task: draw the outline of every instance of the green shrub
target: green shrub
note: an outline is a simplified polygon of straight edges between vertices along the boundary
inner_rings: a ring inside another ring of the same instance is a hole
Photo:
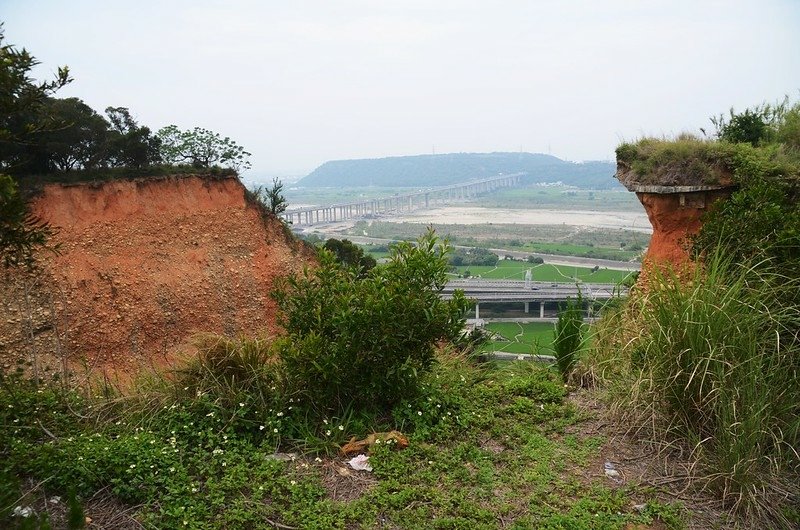
[[[582,302],[580,296],[577,301],[568,300],[560,310],[554,332],[553,348],[555,352],[556,364],[564,380],[566,382],[577,361],[577,355],[583,344],[583,328]]]
[[[373,269],[362,279],[355,269],[341,267],[329,252],[321,252],[319,266],[296,277],[290,277],[278,286],[274,294],[280,310],[280,322],[286,332],[285,338],[276,344],[290,388],[306,395],[309,403],[312,397],[318,413],[335,414],[352,405],[365,410],[388,410],[399,401],[417,394],[420,376],[432,367],[437,342],[457,338],[463,327],[467,303],[461,292],[451,300],[442,300],[439,295],[447,280],[447,245],[439,243],[431,230],[415,244],[400,243],[392,247],[389,264]]]

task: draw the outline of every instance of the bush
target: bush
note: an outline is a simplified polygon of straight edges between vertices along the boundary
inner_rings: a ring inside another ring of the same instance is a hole
[[[417,394],[419,378],[433,365],[435,345],[440,341],[457,339],[463,327],[467,304],[462,292],[457,293],[452,300],[442,300],[439,295],[447,280],[447,244],[439,244],[432,231],[420,239],[417,245],[400,243],[392,247],[389,264],[371,270],[363,279],[356,269],[342,267],[328,251],[321,251],[319,267],[281,282],[273,295],[282,314],[278,317],[287,334],[276,346],[284,367],[289,387],[313,400],[317,414],[339,414],[351,406],[361,410],[388,410],[402,399],[408,399]]]
[[[583,345],[583,330],[582,302],[579,296],[578,301],[567,300],[566,304],[560,310],[554,332],[553,348],[554,348],[557,366],[565,382],[571,373],[577,361],[577,354]]]

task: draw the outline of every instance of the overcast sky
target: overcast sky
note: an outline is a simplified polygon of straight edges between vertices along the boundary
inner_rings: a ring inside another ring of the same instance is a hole
[[[617,143],[644,135],[668,135],[707,126],[709,115],[790,96],[800,98],[800,0],[632,0],[538,1],[362,0],[278,1],[150,0],[106,1],[0,0],[0,20],[5,22],[6,41],[26,48],[42,62],[35,75],[45,79],[60,65],[69,65],[75,81],[58,95],[79,97],[100,112],[108,105],[129,107],[140,123],[155,129],[173,123],[182,128],[202,126],[232,137],[253,154],[250,178],[275,174],[305,174],[326,160],[453,152],[525,151],[549,153],[568,160],[613,160]]]

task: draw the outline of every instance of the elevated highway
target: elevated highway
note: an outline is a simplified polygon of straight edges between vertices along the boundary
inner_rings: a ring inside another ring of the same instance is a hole
[[[410,193],[388,197],[362,200],[353,202],[288,210],[281,214],[282,218],[296,226],[320,224],[395,212],[409,211],[420,208],[425,208],[458,200],[469,198],[501,188],[515,186],[520,184],[523,173],[518,173],[481,179],[459,184],[425,189]]]
[[[448,282],[441,295],[445,299],[451,299],[454,291],[458,289],[463,291],[468,298],[475,300],[475,319],[480,319],[480,305],[492,303],[524,303],[524,313],[529,314],[532,310],[542,319],[556,316],[560,305],[569,300],[576,300],[580,298],[585,309],[591,316],[595,302],[608,300],[617,297],[627,295],[627,290],[615,284],[579,284],[505,280],[459,279]]]

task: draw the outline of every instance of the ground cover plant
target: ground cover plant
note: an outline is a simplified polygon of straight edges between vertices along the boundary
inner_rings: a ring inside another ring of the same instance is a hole
[[[103,400],[6,379],[1,394],[2,454],[3,525],[14,528],[49,518],[56,528],[64,518],[64,500],[69,489],[74,490],[86,514],[100,525],[124,511],[128,514],[117,522],[132,524],[131,517],[146,528],[378,528],[598,528],[619,529],[660,519],[666,528],[683,528],[681,507],[662,503],[652,489],[633,484],[616,484],[604,476],[598,457],[605,438],[594,432],[584,434],[575,429],[586,419],[565,399],[566,391],[555,371],[528,363],[480,367],[451,352],[439,352],[435,368],[422,378],[423,393],[395,406],[383,420],[355,415],[314,420],[296,412],[294,397],[279,396],[282,407],[264,410],[253,388],[238,395],[243,401],[229,408],[209,390],[183,394],[174,401],[151,391],[125,399]],[[349,469],[340,457],[326,456],[324,447],[335,448],[349,437],[393,427],[400,429],[409,437],[409,448],[397,451],[391,442],[375,445],[370,452],[371,473]],[[298,451],[293,438],[323,429],[317,450]],[[10,516],[16,506],[33,506],[37,513],[27,518]],[[111,500],[116,503],[114,513],[102,512]],[[228,358],[247,365],[243,353]],[[242,342],[238,348],[259,348]]]

